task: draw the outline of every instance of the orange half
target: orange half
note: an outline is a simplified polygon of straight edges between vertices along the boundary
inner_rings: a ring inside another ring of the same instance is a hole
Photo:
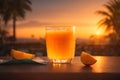
[[[35,57],[35,55],[33,54],[27,53],[20,51],[12,49],[11,52],[11,56],[16,59],[31,59]]]
[[[88,66],[91,65],[95,64],[97,61],[93,56],[86,52],[82,52],[80,57],[82,58],[80,58],[82,63]]]

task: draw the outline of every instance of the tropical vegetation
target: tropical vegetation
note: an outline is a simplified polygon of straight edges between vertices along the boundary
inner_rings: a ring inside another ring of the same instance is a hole
[[[13,39],[15,42],[16,38],[16,21],[19,20],[24,19],[26,15],[27,10],[28,11],[32,11],[31,7],[31,3],[32,4],[30,0],[0,0],[0,17],[1,21],[3,21],[5,25],[5,27],[8,23],[9,22],[12,20],[13,24]]]
[[[120,40],[120,0],[111,0],[109,1],[105,4],[103,5],[105,9],[106,10],[100,10],[95,13],[102,15],[104,17],[98,22],[100,26],[100,27],[104,27],[107,33],[108,32],[110,33],[105,37],[108,38],[109,38],[110,42],[111,43],[118,44],[118,43]]]

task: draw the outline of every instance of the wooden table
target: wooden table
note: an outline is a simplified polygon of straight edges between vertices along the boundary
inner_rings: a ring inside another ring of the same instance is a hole
[[[95,64],[90,67],[85,66],[80,62],[80,58],[79,57],[75,57],[72,62],[71,64],[50,64],[50,63],[46,65],[30,64],[25,64],[9,65],[0,65],[0,80],[120,80],[120,57],[112,57],[104,56],[106,57],[100,56],[99,56],[94,57],[98,60],[96,64]]]

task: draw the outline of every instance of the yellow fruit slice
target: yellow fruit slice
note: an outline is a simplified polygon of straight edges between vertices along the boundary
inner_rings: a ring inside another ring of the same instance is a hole
[[[95,64],[97,61],[93,56],[86,52],[82,52],[81,55],[81,62],[86,65],[89,66]]]
[[[16,59],[31,59],[35,57],[35,55],[33,54],[27,53],[20,51],[12,49],[11,52],[11,56]]]

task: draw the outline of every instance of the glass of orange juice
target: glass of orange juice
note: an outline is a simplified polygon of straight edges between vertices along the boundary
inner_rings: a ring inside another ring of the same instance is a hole
[[[70,63],[73,58],[74,58],[75,52],[75,26],[71,27],[72,26],[65,27],[67,26],[63,27],[65,26],[62,27],[60,26],[55,26],[53,27],[46,27],[46,41],[47,55],[51,62],[56,63]]]

